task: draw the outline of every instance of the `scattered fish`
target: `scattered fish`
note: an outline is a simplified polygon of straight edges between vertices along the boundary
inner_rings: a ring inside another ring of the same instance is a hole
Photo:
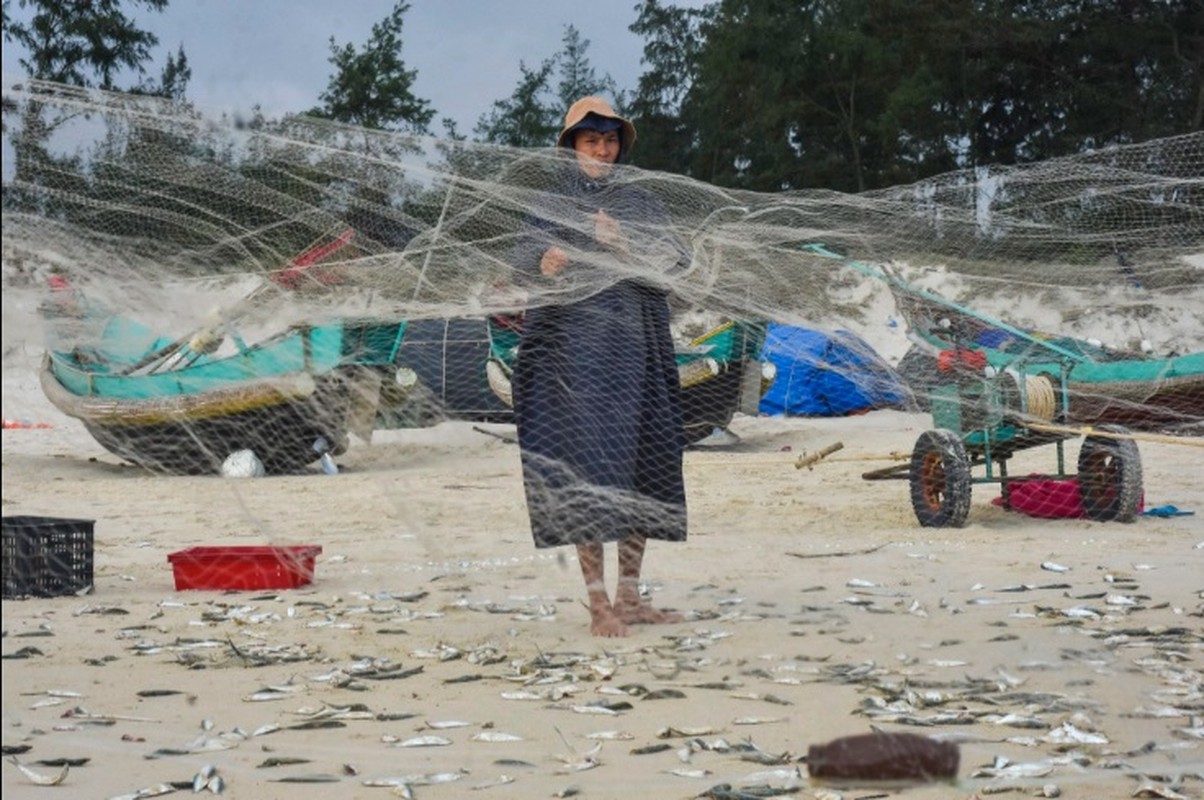
[[[503,774],[494,779],[472,785],[469,789],[476,790],[481,790],[493,788],[515,782],[516,778]]]
[[[491,743],[506,743],[523,741],[523,737],[517,735],[495,731],[482,731],[472,735],[470,740]]]
[[[278,757],[274,756],[266,759],[256,766],[258,768],[274,768],[282,766],[293,766],[312,762],[309,758],[291,757],[282,756]]]
[[[301,775],[287,776],[275,779],[274,782],[287,783],[316,784],[333,783],[342,782],[341,776],[324,773],[311,773]]]
[[[588,739],[602,741],[612,741],[631,740],[635,738],[634,735],[628,732],[612,730],[589,733],[584,736]]]
[[[410,738],[394,744],[393,746],[405,748],[418,747],[433,747],[450,746],[453,741],[444,737],[432,735],[425,735]]]
[[[37,785],[44,786],[54,786],[63,783],[67,778],[70,768],[68,764],[63,764],[58,774],[54,775],[45,775],[30,768],[23,764],[14,756],[9,756],[8,761],[18,768],[19,771],[31,782]]]
[[[144,800],[144,798],[149,798],[156,797],[172,793],[177,791],[177,787],[167,783],[160,783],[140,789],[132,793],[114,796],[108,800]]]
[[[361,781],[362,785],[369,787],[394,787],[444,784],[460,780],[467,772],[462,771],[458,772],[422,773],[395,777],[386,777],[365,779]]]

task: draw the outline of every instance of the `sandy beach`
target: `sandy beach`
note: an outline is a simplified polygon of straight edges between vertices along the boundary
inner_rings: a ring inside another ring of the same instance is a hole
[[[51,425],[3,432],[3,514],[95,519],[95,592],[84,596],[3,601],[3,746],[39,776],[68,774],[57,788],[41,787],[12,763],[4,763],[0,788],[8,798],[150,796],[173,789],[188,795],[198,774],[228,797],[611,798],[739,797],[713,788],[770,786],[796,798],[1055,796],[1079,798],[1204,797],[1204,455],[1199,440],[1140,440],[1146,506],[1172,504],[1194,516],[1140,518],[1132,524],[1033,519],[992,505],[998,485],[978,485],[966,528],[922,529],[914,519],[905,481],[864,481],[860,475],[908,452],[932,418],[893,410],[831,420],[737,417],[728,440],[695,448],[685,457],[691,533],[685,545],[651,545],[645,572],[653,602],[685,613],[684,624],[636,627],[628,639],[591,638],[578,566],[571,550],[536,551],[530,542],[513,428],[453,422],[418,430],[380,431],[339,458],[340,472],[251,479],[151,476],[100,449],[79,423],[54,411],[37,388],[38,339],[5,297],[3,416]],[[873,730],[919,733],[959,743],[958,782],[915,787],[823,787],[807,777],[808,746]],[[295,590],[260,592],[175,591],[169,554],[192,545],[320,544],[315,581]],[[1051,471],[1053,448],[1019,454],[1010,471]],[[797,458],[839,441],[844,448],[810,469],[796,469]],[[1065,445],[1071,465],[1080,441]]]

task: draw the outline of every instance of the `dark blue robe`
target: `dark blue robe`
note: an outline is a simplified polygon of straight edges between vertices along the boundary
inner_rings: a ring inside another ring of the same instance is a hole
[[[668,233],[668,215],[655,195],[634,185],[590,180],[573,164],[568,168],[562,190],[541,196],[534,204],[515,252],[519,271],[538,277],[540,256],[552,245],[566,249],[570,260],[561,276],[546,282],[546,287],[560,281],[571,287],[572,302],[528,308],[512,382],[526,496],[533,538],[537,547],[617,541],[634,534],[675,542],[686,538],[686,514],[682,464],[684,438],[667,294],[654,276],[616,280],[616,272],[606,268],[607,259],[626,259],[616,266],[670,273],[686,258],[684,250]],[[630,246],[631,256],[607,252],[594,240],[592,216],[601,209],[617,220]]]

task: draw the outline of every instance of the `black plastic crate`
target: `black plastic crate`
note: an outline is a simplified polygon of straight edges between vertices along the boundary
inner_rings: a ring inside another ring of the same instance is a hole
[[[3,598],[32,597],[50,597],[82,593],[93,586],[93,552],[94,520],[87,520],[32,516],[2,517]]]

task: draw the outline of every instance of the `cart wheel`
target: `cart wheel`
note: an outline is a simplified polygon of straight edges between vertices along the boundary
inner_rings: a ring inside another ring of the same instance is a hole
[[[913,508],[921,525],[925,527],[961,527],[968,517],[971,495],[971,478],[969,457],[960,436],[948,429],[937,429],[921,433],[914,448],[910,468],[910,491]]]
[[[1135,440],[1100,436],[1089,436],[1084,439],[1078,458],[1079,485],[1085,516],[1091,520],[1133,522],[1137,516],[1143,481],[1140,456]],[[1097,430],[1127,435],[1128,429],[1115,425],[1100,425]]]

